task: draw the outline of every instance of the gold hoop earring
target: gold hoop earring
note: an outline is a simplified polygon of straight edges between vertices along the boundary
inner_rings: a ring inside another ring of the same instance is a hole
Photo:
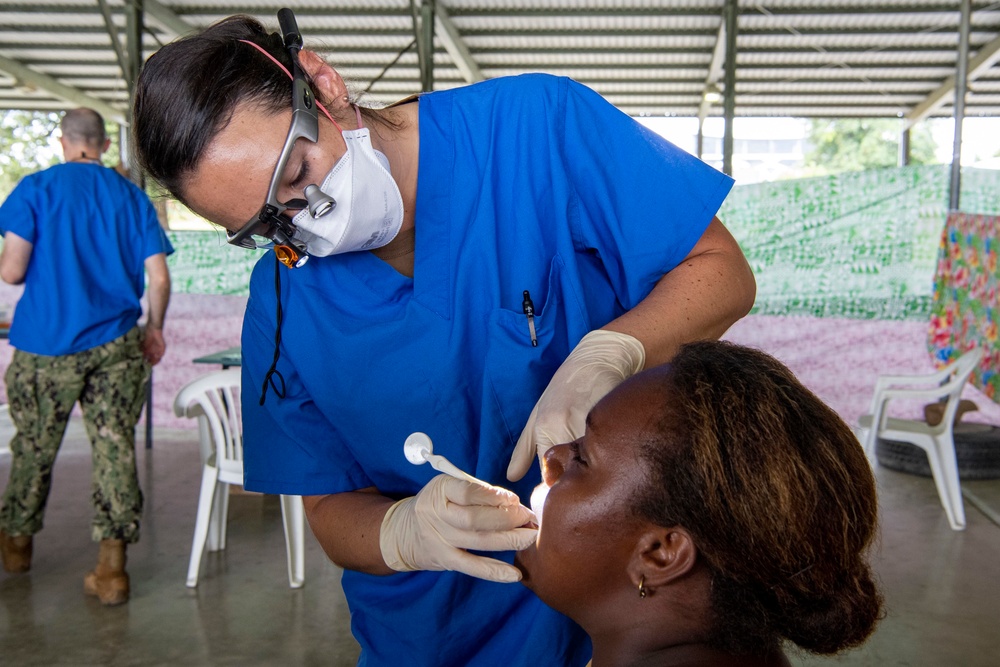
[[[638,587],[638,591],[640,599],[645,599],[647,596],[647,592],[644,586],[644,575],[641,575],[640,580]]]

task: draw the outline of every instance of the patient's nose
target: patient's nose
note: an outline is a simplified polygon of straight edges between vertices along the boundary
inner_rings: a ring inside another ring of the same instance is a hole
[[[552,446],[548,449],[543,458],[543,481],[549,486],[554,485],[562,474],[565,468],[565,463],[569,455],[569,446],[565,444]]]

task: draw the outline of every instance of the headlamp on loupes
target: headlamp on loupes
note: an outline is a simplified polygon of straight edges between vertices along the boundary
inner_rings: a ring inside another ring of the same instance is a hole
[[[302,266],[308,259],[305,242],[293,237],[297,229],[285,212],[286,210],[308,208],[312,215],[321,216],[336,206],[335,200],[321,191],[315,184],[307,185],[304,191],[305,200],[296,198],[282,203],[276,198],[283,174],[297,139],[302,138],[314,143],[318,142],[318,119],[317,104],[312,91],[299,64],[298,54],[303,43],[293,12],[285,7],[277,13],[284,46],[289,50],[292,66],[292,117],[289,130],[270,182],[265,203],[256,217],[234,232],[228,232],[228,243],[249,249],[272,247],[279,260],[290,268]]]

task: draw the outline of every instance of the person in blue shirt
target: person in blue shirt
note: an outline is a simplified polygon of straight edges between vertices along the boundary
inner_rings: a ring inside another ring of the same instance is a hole
[[[0,511],[0,549],[7,572],[25,572],[30,568],[34,534],[41,530],[51,483],[52,469],[72,408],[78,400],[93,449],[93,539],[100,542],[97,567],[84,578],[84,590],[108,606],[127,602],[131,586],[125,567],[126,545],[138,541],[143,502],[135,462],[135,428],[145,398],[150,366],[159,363],[166,349],[162,328],[171,288],[166,256],[174,251],[146,194],[115,171],[100,164],[109,143],[100,114],[88,108],[66,111],[59,126],[65,162],[24,178],[0,207],[0,224],[5,229],[0,274],[5,283],[25,285],[8,335],[15,352],[5,377],[10,414],[17,431],[11,442],[11,468]],[[144,332],[138,327],[146,274],[149,278],[148,315]]]
[[[586,413],[607,391],[648,364],[662,363],[685,341],[719,336],[752,306],[754,278],[737,244],[715,216],[733,182],[642,127],[581,84],[548,75],[515,76],[422,95],[378,111],[353,105],[341,76],[301,42],[279,12],[284,39],[248,17],[233,17],[162,48],[147,61],[137,84],[133,126],[138,154],[148,172],[193,210],[226,228],[233,243],[253,248],[255,235],[274,245],[253,270],[242,338],[245,483],[248,490],[303,495],[311,528],[330,559],[344,568],[343,582],[363,665],[585,665],[591,653],[584,631],[519,585],[512,553],[535,542],[532,512],[520,502],[541,479],[536,460],[549,447],[582,434]],[[404,459],[403,441],[416,430],[430,435],[435,451],[486,485],[455,479]]]

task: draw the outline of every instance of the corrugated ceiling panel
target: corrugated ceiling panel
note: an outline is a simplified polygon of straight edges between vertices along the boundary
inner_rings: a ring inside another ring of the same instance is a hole
[[[905,34],[877,31],[865,33],[839,34],[750,34],[742,33],[738,36],[737,45],[739,49],[797,50],[822,48],[845,50],[889,49],[903,49],[915,51],[946,48],[955,51],[957,44],[957,39],[954,33],[933,33]],[[970,32],[970,46],[974,48],[982,45],[996,37],[996,33]]]
[[[80,45],[89,45],[109,49],[111,43],[108,34],[103,29],[90,32],[75,31],[68,35],[64,33],[17,31],[0,30],[0,43],[5,45],[12,44],[31,44],[39,46],[62,47],[69,44]]]
[[[336,33],[367,32],[406,32],[412,35],[412,20],[409,15],[361,15],[346,14],[337,16],[319,15],[307,15],[297,16],[297,21],[304,35],[309,36],[309,31],[328,31]],[[232,15],[233,11],[222,10],[217,12],[207,12],[183,16],[186,20],[204,27]],[[277,20],[269,13],[256,17],[273,29],[277,30]]]
[[[895,80],[922,79],[942,81],[954,73],[954,69],[945,67],[873,68],[827,66],[823,67],[742,68],[739,80],[773,80],[777,81],[796,80],[840,80],[847,79],[870,80]]]
[[[41,30],[71,33],[76,28],[92,28],[104,30],[104,21],[95,3],[93,7],[87,11],[56,13],[15,11],[11,12],[3,11],[1,25],[8,27],[28,26]]]
[[[738,67],[763,66],[821,66],[835,64],[859,65],[871,67],[877,66],[910,65],[940,65],[954,67],[956,56],[954,51],[899,51],[823,52],[742,52],[737,56]]]
[[[10,49],[4,48],[1,53],[5,56],[28,64],[42,62],[117,62],[113,51],[97,49],[80,49],[71,46],[57,50],[49,48],[26,49],[18,48]]]
[[[341,12],[363,10],[374,13],[409,11],[410,5],[409,0],[298,0],[291,2],[282,3],[271,0],[240,0],[236,3],[225,0],[168,0],[163,3],[182,13],[210,11],[236,13],[238,9],[245,13],[254,13],[275,14],[278,8],[284,6],[292,7],[297,15],[325,11],[337,11]]]
[[[462,31],[494,33],[550,31],[554,32],[577,31],[598,33],[617,32],[670,32],[693,31],[711,32],[718,29],[720,21],[718,17],[691,15],[666,15],[662,16],[642,14],[630,15],[611,13],[602,16],[588,15],[576,15],[568,12],[563,14],[535,14],[527,16],[463,16],[453,17],[455,25]]]
[[[582,48],[606,50],[616,49],[625,51],[642,50],[665,50],[712,49],[716,41],[716,35],[676,34],[660,34],[609,35],[599,33],[575,35],[564,34],[548,35],[512,35],[508,34],[488,35],[467,35],[463,40],[472,51],[492,50],[518,50],[543,49],[552,51],[567,50],[574,50]]]
[[[670,0],[666,3],[662,0],[619,0],[615,1],[601,0],[548,0],[542,3],[535,0],[446,0],[446,4],[453,14],[465,11],[521,11],[528,12],[543,9],[549,10],[600,11],[607,12],[613,10],[631,11],[640,10],[662,10],[665,6],[676,11],[704,11],[718,14],[724,4],[724,0]]]
[[[960,0],[741,0],[737,45],[737,114],[772,113],[787,102],[785,114],[895,115],[900,105],[905,113],[954,73]],[[718,36],[724,0],[441,0],[473,59],[487,78],[540,70],[574,77],[621,101],[622,108],[631,113],[696,113]],[[329,58],[359,88],[372,87],[371,99],[387,102],[420,89],[409,0],[290,0],[308,44]],[[0,56],[13,59],[101,99],[124,99],[116,59],[96,0],[0,0]],[[275,30],[275,0],[159,0],[181,20],[201,27],[234,13],[253,13]],[[996,39],[1000,31],[1000,0],[974,0],[971,39],[973,52]],[[967,106],[970,115],[994,108],[1000,83],[1000,64],[973,80]],[[465,83],[439,38],[435,54],[435,88],[444,89]],[[0,100],[22,100],[38,107],[61,104],[42,89],[26,96],[8,76],[0,76]],[[149,19],[147,50],[170,38],[157,21]],[[124,27],[123,0],[108,0],[116,26]],[[407,48],[395,66],[384,69]]]
[[[804,32],[809,31],[832,31],[851,32],[890,29],[894,31],[905,31],[910,32],[939,29],[953,29],[958,25],[959,15],[958,11],[944,12],[918,12],[880,13],[876,11],[836,13],[826,14],[788,14],[754,13],[753,9],[747,8],[739,18],[739,27],[741,31],[776,31],[795,30]],[[982,21],[977,20],[977,26]]]
[[[620,53],[570,52],[546,53],[527,53],[512,52],[508,53],[477,54],[476,60],[480,67],[498,66],[543,67],[550,64],[559,67],[568,65],[614,67],[636,66],[641,67],[674,67],[680,65],[707,67],[711,58],[711,53],[658,53],[654,52]]]
[[[888,82],[860,81],[770,81],[766,82],[742,81],[737,84],[738,94],[766,93],[773,93],[796,94],[800,96],[807,96],[817,93],[834,93],[838,92],[863,93],[919,93],[926,94],[935,88],[938,84],[931,80],[903,82],[892,81]]]

